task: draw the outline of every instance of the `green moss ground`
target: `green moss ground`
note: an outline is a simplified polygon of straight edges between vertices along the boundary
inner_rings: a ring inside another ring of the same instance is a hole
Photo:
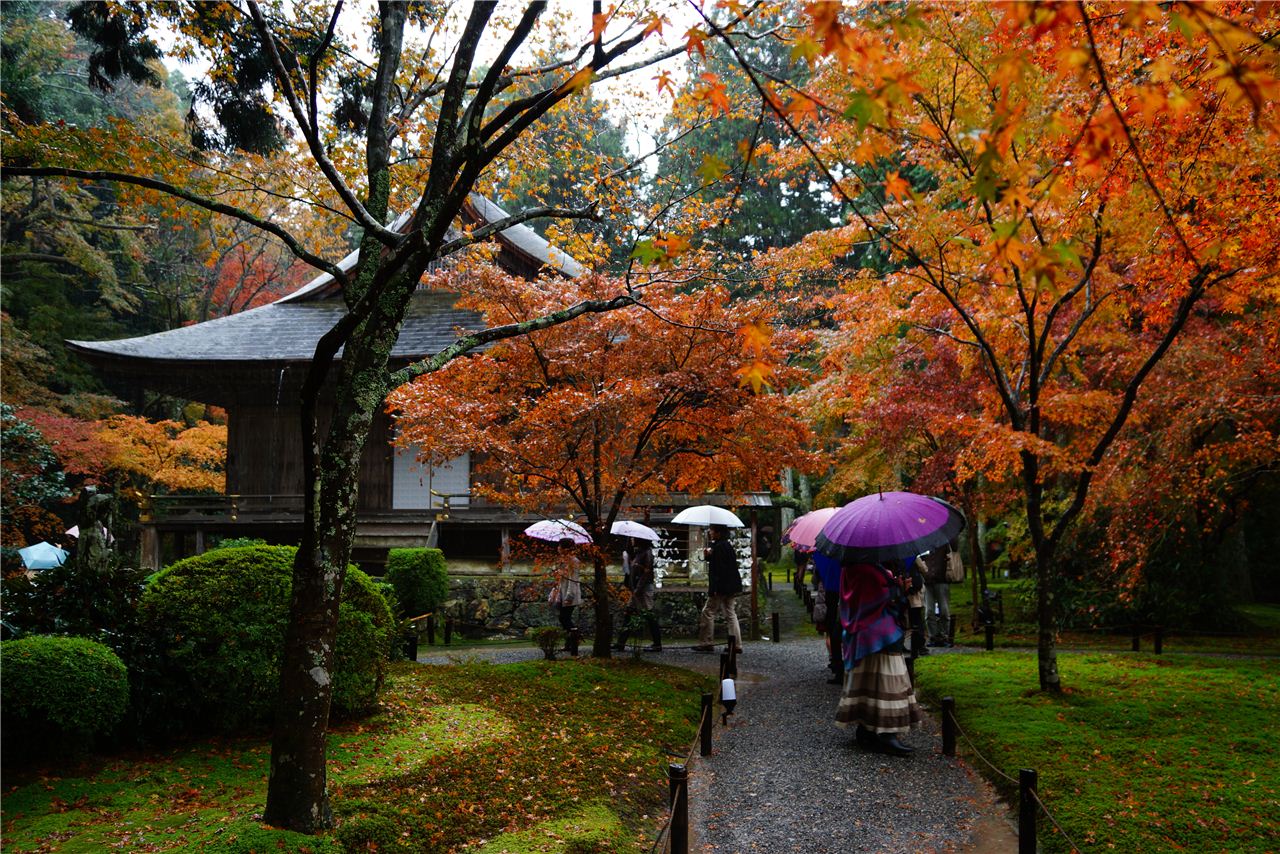
[[[7,773],[3,799],[3,847],[6,852],[136,850],[316,850],[438,851],[476,847],[484,851],[543,851],[646,850],[664,814],[666,751],[683,754],[693,736],[701,687],[694,674],[629,660],[540,662],[502,666],[476,664],[453,667],[398,666],[379,715],[331,734],[330,782],[339,828],[323,839],[311,840],[260,828],[255,822],[264,798],[269,747],[263,738],[208,742],[153,754],[111,758],[68,772],[38,776]]]
[[[1083,851],[1152,852],[1268,852],[1280,850],[1280,711],[1280,661],[1093,653],[1061,654],[1060,667],[1065,693],[1057,698],[1032,690],[1038,684],[1034,653],[1000,652],[927,657],[916,662],[918,690],[935,708],[944,694],[956,697],[958,722],[978,750],[1003,773],[1015,778],[1022,767],[1039,771],[1039,794],[1068,835]],[[1013,800],[1017,790],[975,757],[963,737],[958,749]],[[1042,820],[1041,849],[1049,854],[1071,850]]]

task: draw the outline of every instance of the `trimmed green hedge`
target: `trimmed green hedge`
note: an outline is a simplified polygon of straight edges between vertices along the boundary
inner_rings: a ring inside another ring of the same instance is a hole
[[[7,734],[20,737],[25,744],[21,746],[35,753],[50,745],[75,749],[90,746],[94,737],[110,733],[124,716],[129,700],[128,671],[117,655],[105,645],[84,638],[56,636],[31,636],[0,643],[0,657],[3,669],[3,712]]]
[[[444,602],[448,594],[447,564],[443,552],[438,549],[414,548],[410,549],[390,549],[384,579],[393,587],[403,617],[414,617],[434,611]]]
[[[285,546],[251,546],[215,550],[175,563],[152,578],[139,603],[140,631],[151,650],[150,665],[134,682],[135,696],[144,695],[154,706],[148,710],[149,723],[157,728],[232,731],[270,722],[278,684],[296,548]],[[338,717],[359,715],[376,705],[396,629],[389,606],[367,575],[349,565],[344,584],[335,652],[333,714]]]

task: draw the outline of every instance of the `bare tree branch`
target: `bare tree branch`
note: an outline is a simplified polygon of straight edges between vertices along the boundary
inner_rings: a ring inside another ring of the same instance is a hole
[[[122,173],[100,170],[82,170],[63,167],[31,167],[2,165],[0,169],[0,177],[22,176],[41,177],[58,177],[90,181],[111,181],[145,187],[177,197],[208,210],[235,218],[276,236],[301,260],[345,283],[348,279],[347,274],[334,264],[304,249],[288,231],[269,221],[265,220],[239,208],[214,201],[161,180]]]
[[[275,37],[257,2],[249,0],[248,5],[254,25],[265,48],[271,57],[276,80],[307,143],[311,155],[334,189],[360,225],[384,244],[394,246],[401,240],[401,236],[391,231],[373,217],[356,197],[326,153],[317,129],[308,121],[306,111],[298,97],[287,69],[279,52]]]

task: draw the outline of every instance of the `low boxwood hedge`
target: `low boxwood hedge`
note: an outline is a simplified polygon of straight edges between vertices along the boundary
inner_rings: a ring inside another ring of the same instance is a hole
[[[175,563],[150,579],[139,606],[140,627],[150,651],[148,668],[140,668],[134,683],[135,694],[145,694],[152,707],[147,715],[160,730],[209,730],[227,732],[269,723],[276,695],[296,548],[285,546],[251,546],[215,550]],[[333,714],[338,717],[357,716],[375,706],[397,627],[388,604],[367,575],[350,565],[345,577],[335,652]]]
[[[36,635],[4,642],[0,646],[0,659],[3,669],[3,711],[6,746],[22,754],[39,754],[52,747],[70,751],[90,747],[95,737],[109,734],[124,716],[130,700],[127,668],[115,653],[104,645],[86,638]]]
[[[447,564],[443,553],[440,549],[420,548],[390,549],[384,578],[393,588],[403,617],[410,618],[434,611],[444,602],[448,594]]]

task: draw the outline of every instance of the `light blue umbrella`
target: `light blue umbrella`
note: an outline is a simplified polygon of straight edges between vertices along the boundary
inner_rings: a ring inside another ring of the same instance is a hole
[[[62,565],[68,556],[68,552],[44,540],[38,543],[19,550],[19,554],[26,567],[33,570],[40,569],[48,569]]]

